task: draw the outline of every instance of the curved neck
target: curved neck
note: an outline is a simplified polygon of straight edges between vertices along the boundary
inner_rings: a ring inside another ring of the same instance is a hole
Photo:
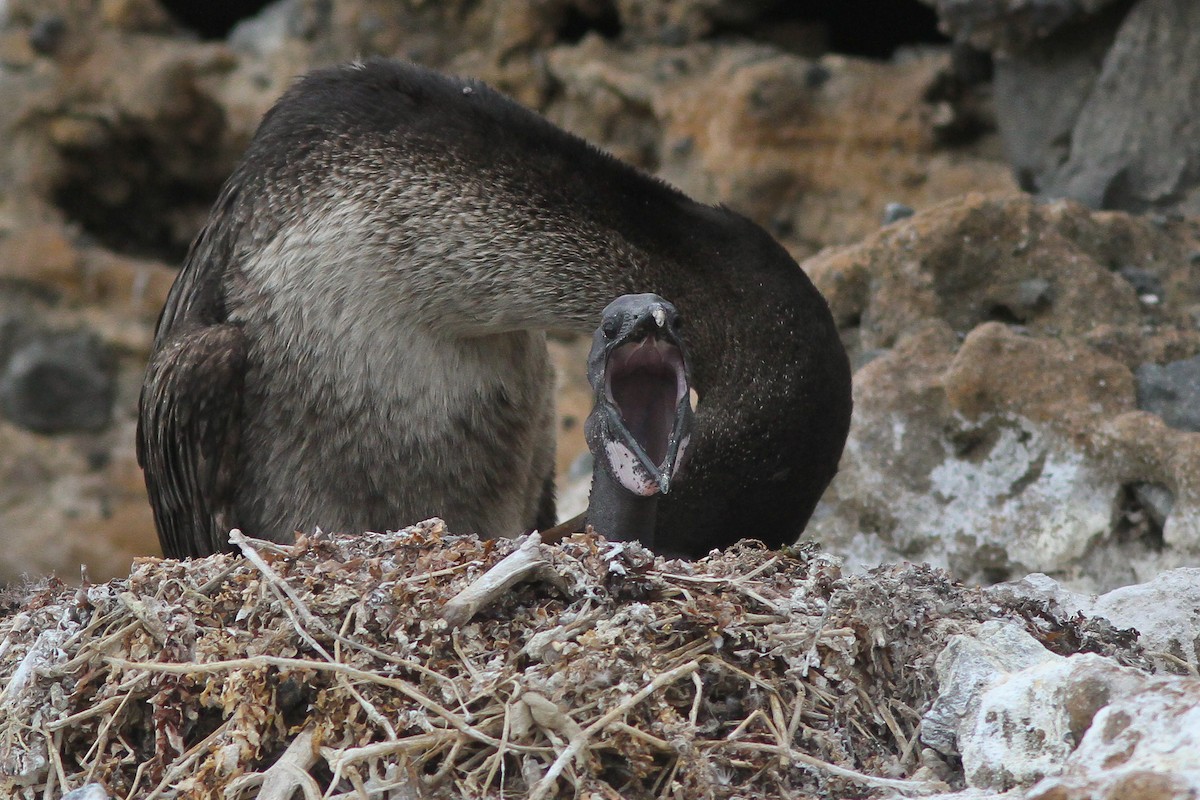
[[[658,494],[647,497],[631,494],[617,483],[599,464],[594,471],[588,509],[585,522],[610,541],[637,541],[649,549],[654,548],[656,518],[659,499]]]

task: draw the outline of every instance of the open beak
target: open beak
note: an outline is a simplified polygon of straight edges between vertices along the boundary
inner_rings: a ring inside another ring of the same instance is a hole
[[[608,351],[598,405],[607,418],[608,435],[603,444],[611,474],[625,489],[642,496],[668,493],[682,462],[692,431],[692,414],[689,379],[683,351],[668,321],[667,312],[660,306],[650,306],[629,332],[613,343]]]

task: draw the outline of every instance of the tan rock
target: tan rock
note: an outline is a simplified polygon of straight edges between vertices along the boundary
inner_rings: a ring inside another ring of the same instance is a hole
[[[0,277],[47,285],[60,292],[78,292],[81,279],[81,255],[62,227],[48,222],[19,228],[11,236],[0,240]]]
[[[1034,331],[1059,334],[1086,334],[1099,324],[1137,327],[1144,319],[1179,310],[1183,297],[1151,307],[1141,304],[1132,284],[1114,271],[1127,262],[1166,276],[1182,270],[1182,246],[1144,221],[1133,222],[1127,215],[1095,215],[1075,203],[1038,204],[1030,196],[970,194],[879,230],[857,245],[823,253],[804,264],[806,270],[829,300],[837,320],[859,327],[860,345],[865,349],[890,346],[912,326],[930,315],[940,317],[963,335],[978,324],[994,320],[1026,326]],[[1144,239],[1154,239],[1154,248],[1128,248],[1131,227]]]
[[[548,55],[549,70],[563,86],[562,98],[547,109],[552,119],[659,175],[701,200],[726,203],[780,234],[796,252],[808,253],[823,245],[850,242],[876,229],[885,205],[894,201],[918,207],[973,189],[1011,189],[1014,185],[1006,167],[994,159],[940,150],[926,93],[948,61],[942,56],[919,57],[894,65],[838,56],[811,60],[758,44],[694,44],[687,47],[647,46],[630,51],[593,36],[576,46],[553,48]]]
[[[1095,420],[1133,410],[1136,406],[1133,377],[1127,367],[1097,352],[1081,342],[1023,335],[1007,325],[993,322],[979,325],[967,336],[940,380],[951,409],[969,419],[976,419],[986,414],[1007,413],[1054,426],[1068,433],[1081,435],[1085,432],[1077,428]]]
[[[45,437],[0,422],[0,535],[5,543],[4,559],[0,559],[0,582],[18,581],[22,574],[41,575],[53,572],[67,580],[77,580],[82,565],[96,581],[127,573],[134,556],[156,552],[157,548],[148,506],[132,452],[132,428],[127,424],[117,426],[118,435]]]

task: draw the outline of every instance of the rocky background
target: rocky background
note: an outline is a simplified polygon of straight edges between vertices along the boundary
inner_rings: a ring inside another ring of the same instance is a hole
[[[296,0],[190,3],[179,0],[9,0],[0,3],[0,486],[0,582],[53,571],[71,579],[82,562],[94,580],[127,573],[133,556],[158,552],[133,447],[136,398],[157,312],[192,236],[263,112],[297,74],[313,66],[379,54],[482,77],[555,121],[708,202],[723,202],[757,220],[786,244],[828,297],[855,363],[856,419],[840,474],[806,535],[858,565],[902,559],[933,562],[965,580],[992,583],[1044,571],[1086,593],[1140,581],[1200,557],[1200,154],[1200,5],[1186,0],[893,0],[674,0]],[[570,477],[587,408],[580,344],[556,343],[564,371],[561,474]]]

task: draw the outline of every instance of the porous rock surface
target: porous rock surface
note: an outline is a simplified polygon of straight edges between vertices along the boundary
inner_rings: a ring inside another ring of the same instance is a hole
[[[969,633],[952,637],[937,659],[936,668],[941,692],[922,719],[922,742],[953,763],[961,763],[964,790],[935,796],[958,799],[1004,797],[1026,800],[1065,800],[1137,798],[1191,798],[1200,788],[1200,715],[1195,704],[1200,697],[1200,678],[1156,675],[1089,652],[1065,655],[1049,652],[1017,624],[993,619]]]
[[[941,564],[967,579],[992,582],[1044,571],[1094,591],[1147,580],[1163,569],[1195,563],[1200,549],[1200,435],[1168,426],[1158,415],[1139,409],[1134,373],[1145,364],[1174,363],[1200,354],[1200,332],[1196,324],[1200,269],[1191,257],[1197,228],[1193,222],[1159,223],[1119,213],[1096,213],[1070,202],[1041,203],[1024,195],[976,195],[939,205],[882,229],[859,244],[828,250],[803,264],[829,300],[856,362],[854,422],[840,472],[806,534],[869,563],[900,558]],[[1154,293],[1128,279],[1129,275],[1154,277]]]

